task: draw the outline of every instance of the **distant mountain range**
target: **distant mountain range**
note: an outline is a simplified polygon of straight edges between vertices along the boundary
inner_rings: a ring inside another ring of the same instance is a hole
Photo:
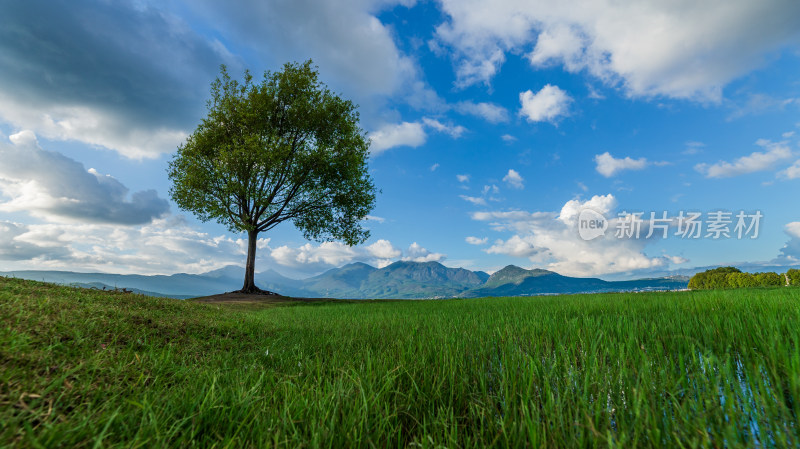
[[[256,282],[259,287],[288,296],[301,297],[322,297],[360,299],[408,299],[499,296],[521,296],[555,294],[631,291],[674,290],[687,288],[689,276],[673,276],[623,281],[606,281],[596,278],[580,278],[563,276],[554,272],[540,269],[529,270],[510,265],[490,275],[481,271],[472,271],[461,268],[449,268],[437,262],[417,262],[399,261],[379,269],[363,263],[354,263],[302,280],[288,278],[272,270],[256,274]],[[124,289],[155,296],[164,296],[182,299],[231,291],[241,287],[244,271],[241,267],[229,266],[221,269],[202,274],[147,275],[127,275],[96,273],[80,273],[64,271],[17,271],[0,273],[5,276],[99,289]]]

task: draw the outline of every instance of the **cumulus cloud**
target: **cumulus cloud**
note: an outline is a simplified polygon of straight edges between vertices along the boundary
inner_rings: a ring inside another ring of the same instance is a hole
[[[483,206],[487,205],[487,201],[501,201],[501,199],[495,195],[499,194],[500,190],[496,185],[492,184],[493,185],[484,185],[481,191],[481,196],[474,196],[460,195],[460,198],[473,204],[477,206]],[[519,182],[522,182],[521,176]]]
[[[97,223],[65,223],[23,224],[0,220],[0,271],[21,270],[46,270],[63,269],[75,271],[94,271],[125,274],[148,274],[203,273],[231,265],[243,266],[247,253],[247,238],[245,234],[233,235],[216,235],[201,231],[192,226],[181,216],[168,216],[137,227],[121,227],[116,225]],[[271,245],[269,238],[260,238],[257,243],[256,270],[278,268],[281,272],[301,277],[317,274],[328,269],[355,262],[364,262],[381,268],[396,260],[437,261],[445,259],[445,254],[431,252],[414,242],[405,253],[384,238],[367,245],[350,247],[339,242],[307,243],[299,246]]]
[[[600,196],[596,196],[584,201],[577,199],[567,201],[559,212],[491,211],[476,212],[471,215],[473,220],[487,222],[496,232],[513,233],[509,238],[495,240],[485,251],[490,254],[500,254],[527,259],[534,264],[566,275],[581,276],[592,276],[616,273],[628,273],[662,267],[676,261],[669,256],[649,257],[643,251],[649,240],[644,238],[617,238],[614,231],[620,218],[615,215],[617,202],[612,194]],[[578,219],[581,209],[591,209],[609,219],[609,229],[604,236],[588,241],[582,240],[578,233]],[[647,236],[647,226],[642,224],[642,237]]]
[[[317,245],[309,243],[296,247],[285,245],[274,248],[267,248],[268,261],[276,263],[297,273],[315,273],[350,263],[357,262],[364,262],[380,268],[385,266],[398,259],[419,262],[439,261],[445,259],[445,255],[440,253],[432,253],[415,242],[404,252],[385,239],[380,239],[370,245],[351,247],[338,242],[324,242]]]
[[[469,181],[470,177],[470,175],[466,174],[457,174],[456,176],[458,181],[461,183],[464,183]]]
[[[386,118],[383,108],[388,97],[416,108],[441,112],[448,106],[425,81],[421,69],[397,47],[391,27],[385,26],[378,17],[381,12],[399,5],[411,6],[414,2],[374,0],[266,2],[245,0],[231,8],[212,1],[174,2],[107,2],[90,0],[56,3],[34,0],[2,6],[0,19],[0,119],[20,129],[30,129],[51,140],[70,140],[110,149],[130,158],[153,158],[175,150],[202,118],[209,85],[223,62],[228,65],[234,78],[241,75],[244,61],[225,46],[229,44],[238,51],[256,55],[265,66],[252,68],[257,76],[263,68],[278,69],[284,62],[312,58],[320,67],[322,80],[362,107],[362,115],[369,130]],[[192,17],[189,24],[181,17]]]
[[[63,258],[69,255],[68,250],[62,246],[56,241],[46,241],[42,242],[30,241],[29,229],[27,225],[5,221],[0,221],[0,260],[9,261],[23,261],[27,260],[36,261],[42,261]]]
[[[505,241],[498,239],[486,252],[490,254],[501,254],[516,257],[529,257],[539,253],[542,249],[537,248],[533,242],[527,241],[519,236],[515,235]]]
[[[270,256],[278,263],[282,265],[291,267],[308,266],[338,266],[349,262],[355,259],[357,255],[356,249],[339,242],[324,242],[316,246],[309,243],[307,243],[297,248],[293,248],[285,245],[275,248],[270,251]]]
[[[582,50],[584,42],[579,30],[572,27],[561,25],[557,25],[541,32],[538,37],[535,48],[527,56],[532,66],[546,66],[557,63],[560,60],[569,71],[575,72],[582,68]]]
[[[385,218],[377,216],[367,215],[365,218],[365,220],[369,221],[373,221],[379,223],[383,223],[385,222]]]
[[[763,139],[761,139],[755,143],[766,151],[758,152],[754,152],[749,155],[738,158],[732,162],[720,161],[714,164],[710,164],[702,163],[695,166],[696,170],[709,178],[719,178],[732,177],[771,169],[779,162],[788,159],[792,157],[792,152],[786,144],[786,142],[773,142]],[[786,173],[788,176],[791,168]]]
[[[0,191],[9,201],[0,202],[0,211],[13,212],[24,211],[46,219],[60,217],[82,222],[101,223],[111,223],[129,225],[148,223],[168,212],[169,204],[165,199],[159,198],[154,189],[129,194],[129,189],[112,176],[100,174],[94,169],[86,170],[82,164],[57,152],[44,150],[40,147],[33,132],[23,131],[10,136],[11,144],[0,142]]]
[[[466,243],[473,245],[483,245],[487,243],[488,241],[488,237],[480,238],[472,236],[469,236],[465,238]]]
[[[394,261],[399,259],[407,261],[424,262],[445,260],[446,255],[439,253],[432,253],[415,242],[404,252],[385,239],[381,239],[369,245],[352,247],[336,242],[326,242],[316,245],[308,243],[298,247],[291,247],[287,245],[267,249],[268,260],[299,274],[314,274],[335,267],[355,262],[364,262],[380,268],[388,265]]]
[[[492,184],[490,185],[485,185],[482,189],[482,193],[483,195],[492,194],[498,194],[500,191],[499,187],[497,187],[497,185]],[[494,198],[490,198],[490,199],[495,200]]]
[[[447,134],[456,139],[460,137],[467,130],[463,126],[451,124],[445,124],[435,119],[426,117],[422,119],[423,124],[432,129],[438,132]]]
[[[685,143],[685,148],[682,153],[686,155],[692,155],[700,153],[706,145],[704,143],[696,141],[690,141]]]
[[[427,135],[421,123],[413,122],[404,122],[397,124],[389,124],[385,125],[379,129],[370,133],[371,144],[370,149],[373,155],[377,155],[391,148],[401,146],[417,147],[426,143]]]
[[[795,179],[800,178],[800,160],[797,160],[790,166],[783,170],[778,173],[778,176],[785,179]]]
[[[366,247],[365,248],[369,254],[379,259],[393,259],[401,256],[402,252],[401,250],[393,246],[389,240],[381,239]]]
[[[478,103],[466,101],[463,101],[456,104],[454,108],[458,112],[462,114],[467,114],[483,118],[485,120],[491,123],[500,123],[507,122],[509,119],[508,109],[493,103],[483,102]]]
[[[800,222],[790,222],[784,226],[784,231],[791,239],[782,247],[778,256],[773,262],[783,265],[796,265],[800,264]]]
[[[421,246],[417,242],[413,242],[406,251],[406,256],[402,257],[404,261],[422,262],[440,262],[447,257],[441,253],[433,253]]]
[[[378,129],[370,134],[372,155],[376,155],[391,148],[400,146],[417,147],[423,145],[427,139],[427,134],[425,128],[431,129],[437,132],[447,134],[454,139],[458,138],[468,130],[462,126],[449,123],[443,123],[439,120],[427,117],[423,117],[420,122],[404,122],[397,124],[387,124]]]
[[[435,30],[440,47],[451,48],[459,86],[490,82],[505,60],[505,53],[533,50],[527,55],[530,62],[536,68],[558,65],[571,72],[586,71],[608,85],[621,86],[632,96],[664,96],[704,100],[718,100],[726,83],[760,66],[769,55],[785,46],[796,44],[800,37],[800,4],[790,1],[772,1],[762,2],[714,0],[701,2],[648,2],[600,0],[569,0],[556,3],[540,0],[522,2],[510,0],[487,2],[475,0],[443,0],[441,5],[447,19]]]
[[[79,1],[64,3],[34,0],[3,5],[0,17],[0,108],[0,119],[22,129],[29,129],[52,140],[72,140],[110,149],[130,158],[149,158],[173,151],[196,123],[202,110],[208,86],[220,63],[237,63],[222,43],[201,37],[174,15],[144,3]]]
[[[521,105],[520,115],[524,117],[531,122],[546,122],[555,123],[559,117],[567,115],[569,106],[572,100],[567,93],[556,86],[547,84],[535,94],[530,90],[520,93],[519,97]]]
[[[125,274],[170,274],[178,272],[201,273],[224,267],[231,264],[242,265],[245,260],[247,248],[247,238],[213,235],[193,229],[182,217],[171,216],[157,219],[145,225],[137,227],[124,227],[106,224],[51,223],[45,224],[17,224],[0,221],[0,254],[7,255],[1,259],[9,260],[8,254],[12,255],[13,263],[0,264],[3,270],[16,269],[64,269],[78,271],[95,271]],[[270,239],[260,239],[258,243],[259,250],[267,248]],[[257,262],[257,266],[264,266],[263,251]],[[14,252],[6,252],[10,246]]]
[[[508,173],[501,179],[512,187],[516,189],[524,189],[524,180],[522,176],[515,170],[509,169]]]
[[[611,177],[623,170],[640,170],[644,168],[649,164],[646,158],[633,159],[629,157],[619,158],[614,158],[608,151],[602,154],[596,155],[594,159],[596,164],[596,168],[597,172],[606,177]]]
[[[252,49],[274,65],[298,59],[298,55],[313,59],[321,68],[325,79],[338,91],[343,91],[348,98],[354,98],[357,103],[363,105],[375,96],[412,95],[417,103],[429,103],[435,94],[421,82],[413,60],[402,52],[395,43],[392,28],[384,25],[377,16],[382,11],[399,5],[412,6],[413,2],[406,1],[364,0],[301,0],[285,2],[265,2],[257,0],[243,0],[234,7],[210,0],[190,1],[186,6],[195,10],[216,29],[243,42],[258,42]]]
[[[482,197],[476,197],[464,195],[459,195],[460,198],[473,204],[474,205],[487,205],[486,200]]]

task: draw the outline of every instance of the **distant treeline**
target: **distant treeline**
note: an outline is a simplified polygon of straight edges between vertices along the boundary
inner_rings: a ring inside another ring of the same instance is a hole
[[[800,270],[796,269],[790,269],[784,274],[780,274],[773,272],[747,273],[740,270],[734,267],[720,267],[695,274],[690,280],[687,287],[692,290],[717,289],[726,289],[750,287],[774,287],[787,285],[787,277],[788,279],[788,284],[794,286],[800,285]]]

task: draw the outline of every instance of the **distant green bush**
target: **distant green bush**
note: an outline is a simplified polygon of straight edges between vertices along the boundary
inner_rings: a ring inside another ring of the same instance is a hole
[[[797,286],[800,285],[800,270],[796,269],[789,269],[786,274],[786,275],[789,279],[789,284],[793,286]]]
[[[784,276],[774,272],[764,272],[762,273],[757,273],[754,275],[756,279],[758,286],[785,286],[785,280]]]
[[[743,274],[740,270],[734,267],[721,267],[713,269],[707,270],[703,272],[695,274],[690,280],[688,285],[689,289],[694,290],[719,289],[730,288],[730,284],[728,279],[728,275],[734,275],[733,278],[738,282],[738,275]]]
[[[784,286],[786,283],[784,275],[772,272],[750,273],[746,273],[734,267],[720,267],[695,274],[690,280],[688,286],[692,290],[725,289],[755,287],[769,287]],[[800,285],[800,270],[793,269],[786,273],[791,281],[791,285]]]

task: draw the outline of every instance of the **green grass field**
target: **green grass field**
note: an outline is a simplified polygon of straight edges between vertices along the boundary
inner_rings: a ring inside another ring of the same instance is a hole
[[[636,294],[606,294],[523,298],[310,304],[291,306],[235,308],[55,286],[0,277],[0,445],[30,447],[488,447],[795,447],[800,444],[800,288]]]

